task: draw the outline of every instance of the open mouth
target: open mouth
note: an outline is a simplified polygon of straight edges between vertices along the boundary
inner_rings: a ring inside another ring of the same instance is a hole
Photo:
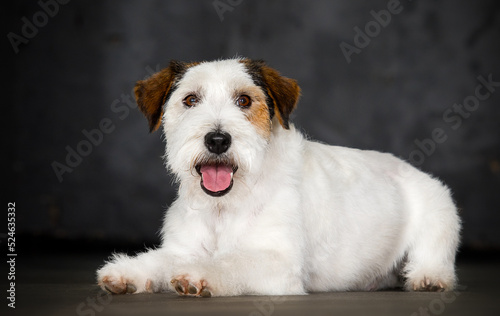
[[[219,197],[224,195],[228,193],[231,189],[233,184],[233,176],[236,172],[238,168],[237,166],[233,166],[229,164],[217,163],[212,164],[201,164],[196,166],[196,170],[201,177],[201,181],[200,184],[204,192],[210,195],[215,197]]]

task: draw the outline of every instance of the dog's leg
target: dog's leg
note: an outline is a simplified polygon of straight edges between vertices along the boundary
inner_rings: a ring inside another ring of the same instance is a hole
[[[421,204],[418,213],[418,220],[413,230],[411,242],[408,249],[407,256],[407,262],[403,271],[406,282],[405,286],[407,290],[413,291],[446,291],[451,290],[456,286],[455,265],[455,257],[458,246],[459,239],[460,223],[456,209],[447,189],[441,186],[435,187],[435,191],[433,195],[429,194],[431,198]]]
[[[291,261],[278,253],[273,251],[245,252],[240,251],[237,253],[233,253],[202,262],[190,263],[179,265],[173,270],[173,275],[169,285],[171,290],[175,291],[181,295],[192,296],[231,296],[248,294],[253,295],[305,295],[301,273],[301,268],[299,264],[293,264],[294,260]]]
[[[160,249],[156,249],[133,256],[134,257],[121,254],[116,254],[102,267],[97,272],[97,281],[99,286],[103,289],[112,293],[119,294],[149,292],[157,292],[165,287],[164,282],[161,278],[161,269],[167,264],[165,255]]]

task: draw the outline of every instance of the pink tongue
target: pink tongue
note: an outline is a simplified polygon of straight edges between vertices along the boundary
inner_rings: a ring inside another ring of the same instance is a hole
[[[200,168],[200,172],[202,173],[203,186],[208,190],[214,192],[224,191],[226,189],[230,186],[232,177],[232,173],[233,171],[231,167],[223,165],[205,165]]]

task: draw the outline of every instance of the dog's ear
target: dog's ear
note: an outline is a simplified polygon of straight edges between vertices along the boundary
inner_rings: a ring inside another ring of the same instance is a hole
[[[265,84],[266,91],[272,100],[274,113],[277,117],[280,123],[285,129],[289,129],[289,117],[291,113],[295,108],[300,95],[300,88],[295,80],[281,76],[279,72],[276,70],[267,66],[263,61],[257,61],[260,63],[262,78]]]
[[[156,131],[159,127],[161,122],[161,118],[163,114],[163,108],[169,97],[176,83],[189,66],[185,63],[172,60],[168,67],[153,75],[150,78],[143,80],[137,82],[134,88],[135,97],[139,108],[149,121],[150,132]]]

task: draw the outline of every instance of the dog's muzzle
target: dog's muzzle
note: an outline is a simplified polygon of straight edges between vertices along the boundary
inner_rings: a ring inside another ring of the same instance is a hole
[[[217,132],[211,132],[205,135],[205,145],[210,153],[214,154],[214,158],[207,162],[196,165],[196,170],[201,177],[201,186],[204,192],[212,196],[219,197],[228,193],[231,189],[233,185],[233,176],[238,168],[229,159],[223,158],[221,155],[227,152],[231,144],[231,137],[228,133],[216,131]]]

